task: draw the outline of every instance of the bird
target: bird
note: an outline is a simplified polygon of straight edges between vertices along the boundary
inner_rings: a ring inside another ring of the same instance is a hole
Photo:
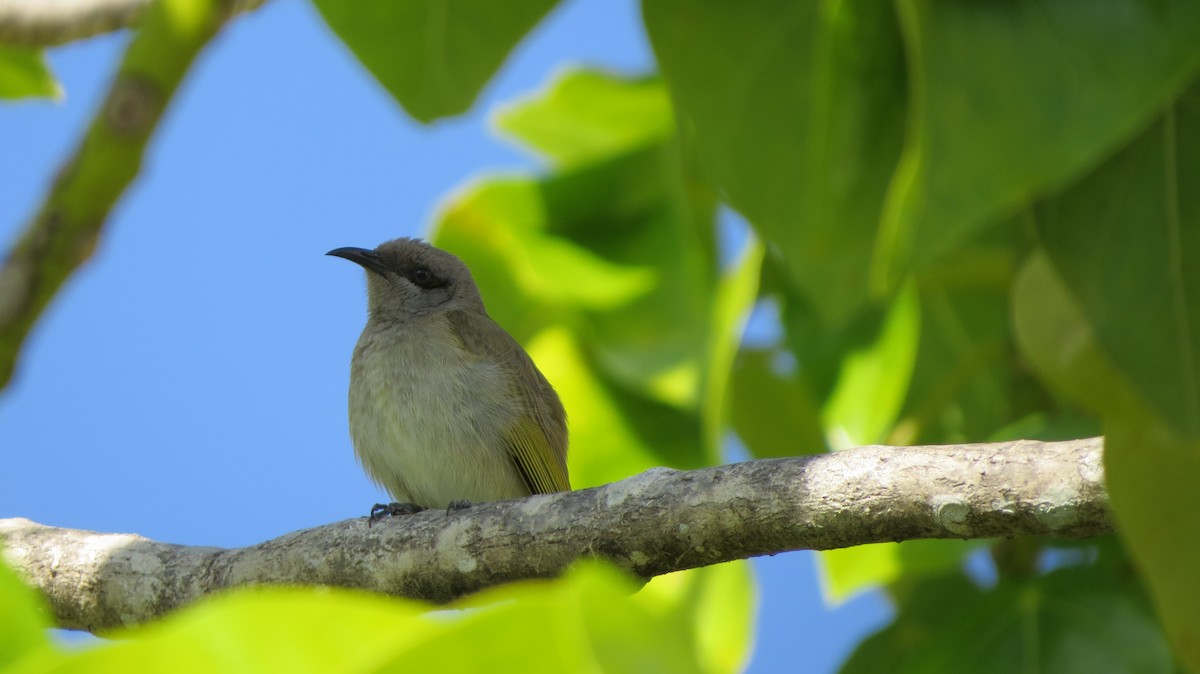
[[[435,508],[460,509],[477,502],[496,501],[570,490],[567,462],[568,438],[566,413],[559,396],[522,346],[487,314],[479,289],[467,265],[453,254],[415,238],[397,238],[373,248],[341,247],[326,253],[361,265],[367,276],[368,318],[352,354],[349,394],[349,426],[355,453],[368,476],[387,491],[394,503],[374,505],[368,521]]]

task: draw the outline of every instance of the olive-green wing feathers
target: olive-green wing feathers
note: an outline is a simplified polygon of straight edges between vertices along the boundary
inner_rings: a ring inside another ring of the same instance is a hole
[[[550,493],[570,490],[566,461],[568,439],[565,412],[556,393],[521,346],[502,328],[484,314],[461,310],[448,312],[451,327],[467,351],[498,363],[508,372],[513,386],[526,408],[526,414],[507,431],[508,446],[514,464],[532,493]]]

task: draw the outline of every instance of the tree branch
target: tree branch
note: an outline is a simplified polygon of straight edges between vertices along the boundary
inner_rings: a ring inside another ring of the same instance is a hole
[[[0,390],[9,382],[23,341],[39,315],[68,277],[89,257],[113,206],[139,172],[143,152],[176,88],[203,46],[213,37],[227,17],[232,0],[158,0],[145,13],[143,24],[127,49],[115,79],[101,107],[76,151],[61,169],[40,208],[0,267]]]
[[[0,545],[6,559],[46,593],[61,626],[97,630],[147,621],[214,591],[250,584],[313,584],[349,587],[442,602],[503,582],[556,575],[577,558],[599,555],[642,577],[790,550],[838,548],[870,543],[927,538],[984,538],[1034,534],[1084,538],[1113,530],[1103,480],[1101,438],[1060,442],[1024,441],[976,445],[901,447],[872,446],[813,456],[756,461],[691,471],[657,469],[599,488],[475,506],[460,512],[429,511],[368,526],[364,517],[293,533],[239,550],[157,543],[132,534],[104,534],[45,526],[22,519],[0,520]]]
[[[24,46],[55,46],[137,25],[153,0],[0,0],[0,43]],[[237,13],[250,11],[262,5],[266,0],[235,0],[233,10]]]

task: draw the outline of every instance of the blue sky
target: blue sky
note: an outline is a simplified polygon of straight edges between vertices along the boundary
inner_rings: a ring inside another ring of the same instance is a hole
[[[0,472],[0,517],[21,516],[52,525],[131,533],[176,543],[241,547],[297,529],[361,515],[383,495],[360,473],[346,431],[345,400],[350,350],[365,318],[362,277],[322,254],[344,245],[371,246],[397,236],[422,234],[441,201],[474,177],[492,171],[536,168],[531,158],[491,135],[487,119],[493,105],[536,90],[566,64],[593,65],[631,74],[652,69],[653,60],[634,1],[575,0],[560,7],[514,54],[470,114],[425,128],[410,120],[329,32],[306,1],[278,0],[237,21],[205,52],[169,112],[149,152],[143,174],[115,211],[95,256],[52,303],[28,342],[15,380],[0,397],[0,440],[7,470]],[[109,36],[54,50],[49,57],[68,94],[64,102],[0,105],[0,237],[12,242],[93,111],[124,45],[124,36]],[[761,606],[751,672],[832,671],[865,634],[886,622],[889,610],[879,594],[866,594],[833,611],[822,605],[812,553],[800,552],[756,560]]]

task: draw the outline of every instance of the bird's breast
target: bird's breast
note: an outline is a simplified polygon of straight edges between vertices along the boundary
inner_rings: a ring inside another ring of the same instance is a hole
[[[453,500],[488,501],[525,496],[529,492],[509,457],[504,435],[521,412],[510,376],[499,363],[489,362],[465,351],[444,320],[431,319],[425,329],[372,330],[370,323],[357,344],[352,361],[349,403],[350,428],[355,450],[367,473],[397,500],[427,507],[444,507]]]

